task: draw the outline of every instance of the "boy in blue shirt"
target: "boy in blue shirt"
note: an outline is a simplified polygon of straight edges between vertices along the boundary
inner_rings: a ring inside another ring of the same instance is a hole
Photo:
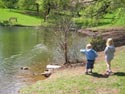
[[[85,69],[85,74],[88,74],[88,70],[90,69],[89,73],[92,73],[92,69],[94,68],[94,63],[97,56],[97,54],[95,50],[93,49],[91,44],[87,44],[86,47],[86,49],[80,49],[80,52],[84,54],[85,54],[87,61]]]

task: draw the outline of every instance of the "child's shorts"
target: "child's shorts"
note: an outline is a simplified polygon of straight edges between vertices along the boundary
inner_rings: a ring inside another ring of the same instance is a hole
[[[94,64],[95,60],[87,60],[86,69],[93,69],[94,68]]]
[[[105,56],[106,63],[107,62],[112,62],[110,61],[114,58],[110,56],[111,57]]]

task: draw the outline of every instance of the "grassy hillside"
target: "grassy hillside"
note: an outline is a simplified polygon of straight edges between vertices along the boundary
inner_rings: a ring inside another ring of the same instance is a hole
[[[13,22],[13,24],[16,24],[26,26],[36,26],[40,25],[43,20],[42,20],[39,18],[34,17],[32,16],[26,15],[19,13],[17,13],[9,9],[0,9],[0,22],[3,23],[4,21],[8,21],[10,19],[8,18],[15,17],[17,18],[17,22]]]
[[[98,28],[96,29],[101,28],[107,28],[113,26],[111,27],[118,26],[125,26],[125,13],[123,13],[119,15],[118,15],[117,11],[111,14],[107,14],[102,18],[104,19],[91,19],[86,17],[80,16],[82,17],[73,18],[73,19],[77,25],[80,25],[78,26],[85,28],[85,27]],[[25,10],[21,10],[21,13],[20,11],[20,10],[4,9],[0,9],[0,23],[4,23],[5,25],[5,22],[9,21],[9,18],[14,17],[18,18],[17,19],[17,22],[12,22],[11,24],[17,25],[30,26],[38,26],[42,24],[42,25],[46,25],[50,23],[45,23],[42,18],[40,18],[27,14],[29,13],[25,14],[22,14],[22,12]]]
[[[82,27],[84,28],[85,27],[98,28],[96,29],[100,28],[104,28],[115,27],[120,27],[118,26],[123,27],[125,26],[125,13],[123,12],[119,14],[118,15],[118,11],[111,13],[109,13],[103,16],[104,17],[100,19],[90,18],[84,17],[74,18],[74,21]]]
[[[125,48],[123,45],[122,47],[118,47],[116,50],[115,57],[113,61],[112,62],[112,69],[114,73],[115,74],[108,77],[104,76],[103,73],[105,72],[106,66],[105,62],[104,61],[104,56],[103,52],[98,53],[99,55],[99,57],[97,58],[94,70],[94,74],[92,75],[86,75],[84,74],[84,70],[83,66],[79,67],[75,67],[62,70],[58,71],[55,73],[49,78],[45,80],[41,81],[39,81],[31,86],[23,88],[20,92],[20,94],[125,94],[125,58],[124,59],[125,53]]]

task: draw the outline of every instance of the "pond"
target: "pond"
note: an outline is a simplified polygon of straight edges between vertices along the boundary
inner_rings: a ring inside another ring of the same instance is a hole
[[[18,94],[19,89],[23,87],[31,84],[36,81],[45,79],[45,77],[41,75],[40,74],[44,71],[47,64],[54,63],[58,64],[64,62],[63,53],[61,50],[59,43],[61,41],[60,38],[60,37],[64,36],[62,34],[54,35],[56,34],[48,29],[46,29],[35,27],[36,28],[30,27],[0,27],[0,94]],[[81,59],[80,52],[79,54],[79,49],[84,47],[86,43],[86,39],[75,32],[73,32],[69,34],[69,41],[72,42],[70,47],[69,54],[67,54],[71,56],[70,60],[71,59]],[[26,70],[22,70],[21,67],[27,67],[30,69]]]

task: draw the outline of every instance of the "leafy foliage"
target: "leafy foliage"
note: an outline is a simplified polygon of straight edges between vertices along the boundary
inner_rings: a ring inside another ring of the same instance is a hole
[[[0,1],[0,6],[1,8],[5,8],[6,7],[3,1],[1,0]]]
[[[104,38],[100,35],[101,36],[97,36],[91,37],[90,36],[89,41],[93,46],[93,47],[96,51],[100,51],[104,50],[105,46],[105,40],[102,39]]]
[[[3,0],[1,1],[5,4],[3,5],[6,6],[8,8],[15,8],[18,1],[19,0]]]
[[[18,4],[19,8],[23,9],[27,9],[34,10],[34,9],[36,5],[36,0],[29,0],[31,1],[27,0],[19,0]]]

